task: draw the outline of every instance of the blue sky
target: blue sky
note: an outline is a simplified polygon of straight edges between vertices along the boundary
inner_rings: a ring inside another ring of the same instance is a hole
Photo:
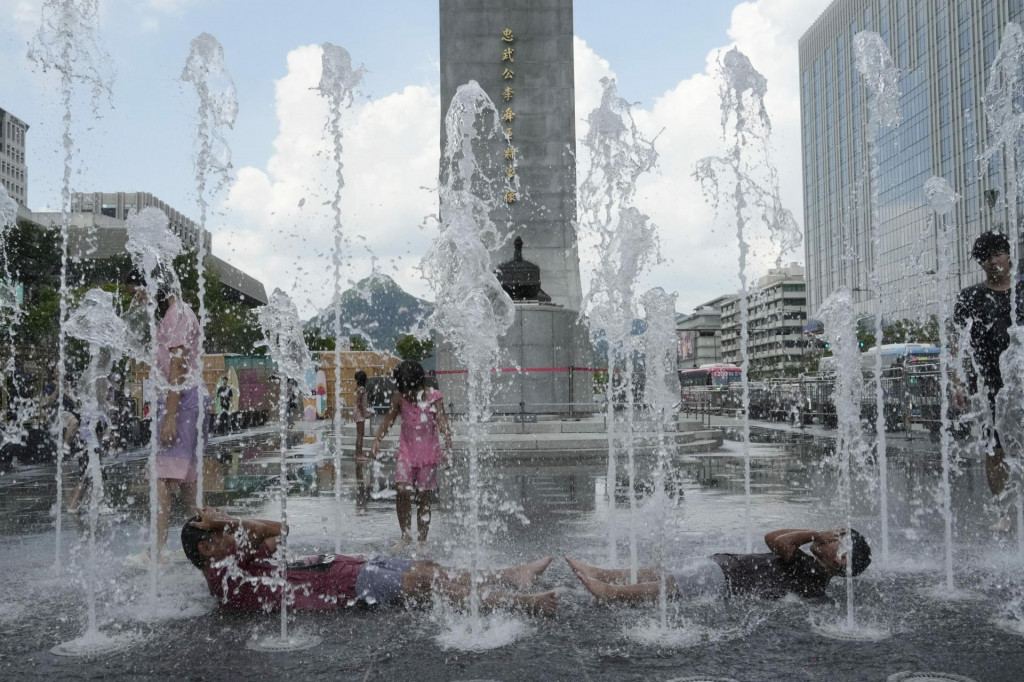
[[[295,49],[328,41],[344,46],[367,70],[362,107],[397,97],[429,96],[438,90],[438,4],[430,0],[383,0],[373,3],[358,2],[183,0],[102,0],[101,36],[115,71],[112,106],[100,103],[101,118],[95,121],[85,100],[76,101],[77,165],[73,190],[148,190],[186,213],[196,214],[191,155],[194,96],[178,79],[192,37],[205,31],[220,39],[239,95],[239,115],[228,137],[236,169],[258,169],[274,182],[275,140],[286,138],[281,85],[297,68],[288,57]],[[738,3],[679,0],[635,0],[628,4],[609,0],[577,0],[575,7],[575,33],[590,51],[577,58],[577,78],[604,70],[618,78],[620,95],[639,104],[638,121],[655,133],[677,121],[681,127],[692,128],[693,122],[674,119],[671,112],[657,110],[688,86],[710,93],[704,74],[709,52],[746,37],[755,51],[765,26],[779,33],[773,39],[795,55],[795,39],[826,2],[811,0],[812,13],[802,0],[763,0],[745,4],[746,22],[732,13]],[[25,45],[38,23],[40,0],[0,0],[0,9],[13,20],[0,23],[0,105],[28,122],[29,206],[36,210],[59,207],[59,115],[53,79],[25,61]],[[283,286],[256,248],[250,248],[255,229],[252,215],[238,217],[227,200],[221,215],[210,219],[217,253],[272,285]],[[723,237],[720,244],[723,279],[696,287],[668,276],[652,282],[680,292],[680,311],[710,297],[723,286],[735,288],[728,276],[731,243]],[[391,275],[419,295],[428,294],[410,271],[429,234],[409,240],[405,252],[374,251],[379,258],[396,258]],[[577,118],[586,118],[580,104],[596,86],[577,82]],[[675,227],[652,207],[652,217]],[[308,305],[318,305],[318,295],[310,294]],[[232,244],[229,235],[245,235]],[[349,197],[351,204],[366,198]]]

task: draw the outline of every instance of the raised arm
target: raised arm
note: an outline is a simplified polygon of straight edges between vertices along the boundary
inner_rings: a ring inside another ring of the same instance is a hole
[[[821,531],[797,529],[781,529],[767,533],[764,537],[765,542],[771,552],[779,556],[783,561],[788,563],[802,546],[818,539],[822,539],[825,535],[835,533],[831,531]]]
[[[401,412],[401,395],[397,390],[392,393],[391,406],[379,428],[372,447],[372,454],[374,457],[379,453],[381,441],[393,424]]]
[[[197,511],[202,520],[198,522],[193,521],[191,525],[206,530],[222,530],[232,532],[242,529],[251,547],[257,547],[262,543],[270,539],[275,545],[278,538],[282,533],[282,526],[280,522],[276,521],[258,519],[244,520],[230,515],[216,507],[204,507]]]

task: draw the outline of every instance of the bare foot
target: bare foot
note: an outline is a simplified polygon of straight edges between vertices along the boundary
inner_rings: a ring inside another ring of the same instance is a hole
[[[546,569],[552,561],[552,556],[547,556],[526,564],[522,565],[510,570],[507,576],[510,583],[511,584],[524,589],[529,587]]]
[[[596,598],[600,601],[605,601],[611,599],[613,587],[597,580],[580,574],[577,574],[584,587]]]
[[[596,577],[596,573],[599,569],[596,567],[585,564],[578,560],[576,560],[566,556],[565,559],[572,570],[578,577],[587,577],[592,578]]]
[[[559,598],[557,592],[553,590],[547,592],[529,595],[521,595],[519,598],[520,604],[525,610],[538,615],[551,616],[555,615],[557,609]]]
[[[407,547],[412,543],[412,538],[408,535],[403,535],[389,550],[389,554],[398,554],[402,552]]]

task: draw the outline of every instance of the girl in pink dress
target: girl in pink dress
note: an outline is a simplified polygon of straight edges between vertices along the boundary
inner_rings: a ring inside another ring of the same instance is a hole
[[[444,435],[446,451],[451,449],[451,437],[440,392],[426,387],[424,370],[417,361],[404,361],[393,370],[397,388],[393,394],[390,408],[379,429],[373,444],[372,452],[374,457],[379,453],[381,441],[400,414],[402,419],[399,447],[396,457],[396,509],[402,537],[396,548],[400,549],[410,543],[411,512],[412,496],[415,491],[417,502],[417,526],[419,543],[425,543],[429,531],[431,498],[436,488],[436,468],[444,456],[438,435]]]

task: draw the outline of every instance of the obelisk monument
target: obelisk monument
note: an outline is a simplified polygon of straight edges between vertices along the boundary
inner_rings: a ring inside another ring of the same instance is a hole
[[[494,217],[524,239],[524,257],[540,266],[545,290],[555,303],[578,312],[581,301],[579,262],[574,222],[576,217],[575,118],[572,0],[440,0],[440,48],[442,116],[458,87],[472,80],[477,81],[502,113],[512,113],[504,124],[511,134],[510,142],[516,153],[515,168],[522,190],[508,206],[509,211]],[[442,151],[445,144],[444,120],[440,121]]]
[[[582,298],[576,228],[575,110],[572,0],[440,0],[441,150],[445,149],[446,139],[443,117],[458,87],[475,80],[494,102],[508,137],[507,144],[492,151],[504,171],[517,182],[505,192],[503,205],[490,216],[507,238],[507,253],[495,254],[495,266],[512,258],[514,237],[522,238],[521,258],[539,267],[542,289],[551,300],[517,301],[517,324],[502,341],[505,369],[520,369],[499,375],[494,400],[495,412],[511,412],[524,402],[528,411],[565,413],[569,403],[591,402],[591,356],[588,336],[578,317]],[[461,393],[459,382],[443,372],[457,368],[458,362],[443,342],[438,348],[438,368],[443,391],[457,404]]]

